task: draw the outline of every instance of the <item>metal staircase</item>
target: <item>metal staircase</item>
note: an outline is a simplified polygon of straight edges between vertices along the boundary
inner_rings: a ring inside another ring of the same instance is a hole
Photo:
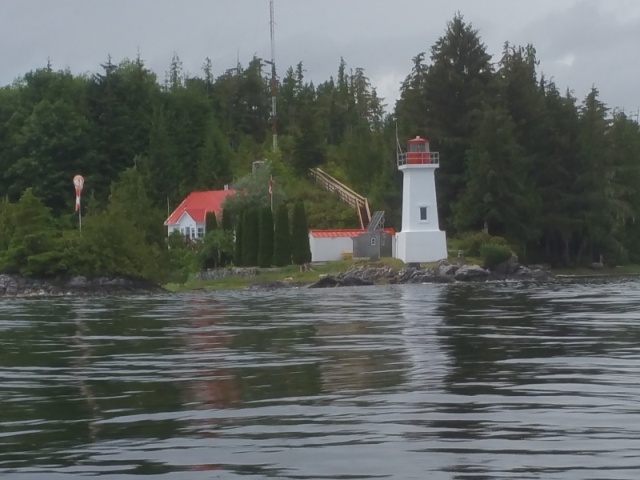
[[[384,229],[384,211],[375,211],[367,227],[367,231],[374,231]]]
[[[357,212],[361,227],[370,231],[374,231],[384,227],[384,211],[375,211],[372,217],[367,198],[357,193],[330,175],[319,168],[310,169],[310,176],[320,185],[328,191],[338,196],[341,200],[354,208]]]

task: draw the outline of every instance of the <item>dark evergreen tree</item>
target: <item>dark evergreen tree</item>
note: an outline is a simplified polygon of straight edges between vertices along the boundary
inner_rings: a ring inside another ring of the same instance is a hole
[[[297,133],[294,138],[294,168],[300,174],[304,174],[311,168],[319,166],[324,161],[324,139],[318,127],[318,121],[314,106],[315,102],[315,94],[313,85],[306,85],[300,95],[298,102],[299,109],[298,128]]]
[[[148,151],[151,123],[156,99],[159,93],[156,77],[139,58],[134,61],[125,60],[118,65],[113,64],[110,57],[103,66],[104,72],[91,78],[88,88],[89,113],[93,126],[93,143],[98,157],[95,163],[95,171],[87,175],[89,183],[93,185],[99,198],[106,198],[111,182],[115,181],[121,172],[134,164],[134,158],[144,154]]]
[[[311,254],[306,214],[305,208],[303,202],[298,202],[293,206],[291,240],[292,246],[292,260],[294,264],[300,265],[311,262]]]
[[[289,214],[287,206],[285,204],[281,204],[276,211],[274,239],[274,265],[281,267],[281,266],[291,265],[291,234],[289,220]]]
[[[254,208],[249,208],[243,215],[242,249],[242,258],[244,266],[258,266],[259,239],[259,218],[258,209]]]
[[[234,256],[234,262],[236,266],[244,266],[245,262],[243,256],[244,232],[244,221],[245,209],[238,212],[236,219],[235,241]]]
[[[51,213],[50,209],[45,206],[43,202],[34,195],[32,189],[27,189],[16,204],[10,209],[2,209],[12,216],[6,220],[10,221],[9,238],[3,239],[8,248],[4,251],[0,251],[0,271],[5,271],[11,273],[19,273],[30,276],[38,276],[64,273],[66,269],[62,256],[64,249],[62,244],[61,231],[56,227],[54,218]]]
[[[530,163],[536,163],[540,158],[542,147],[546,140],[544,129],[545,114],[544,107],[544,91],[539,88],[536,70],[538,63],[535,48],[531,45],[515,47],[505,42],[502,56],[497,74],[499,93],[502,101],[502,105],[508,112],[513,122],[513,131],[519,145],[523,147],[525,156],[531,158]]]
[[[218,228],[217,219],[215,212],[211,211],[207,212],[206,211],[205,220],[205,233],[207,233],[212,232]]]
[[[210,211],[205,213],[205,234],[200,252],[200,256],[201,268],[206,269],[220,267],[220,253],[217,247],[216,237],[216,233],[218,229],[217,220],[215,212]]]
[[[260,210],[259,225],[259,243],[258,265],[262,268],[266,268],[272,266],[274,251],[274,226],[273,215],[269,207],[264,207]]]
[[[611,234],[615,220],[614,200],[617,195],[617,189],[613,182],[614,178],[609,131],[608,109],[598,98],[598,90],[593,88],[585,99],[581,110],[579,139],[580,151],[575,172],[574,192],[580,197],[579,209],[573,214],[581,223],[577,241],[577,261],[590,263],[599,260],[601,255],[606,255],[611,251],[612,243]]]
[[[222,218],[221,219],[221,228],[226,231],[231,231],[233,228],[233,218],[231,214],[227,209],[223,209],[223,210],[221,214]]]
[[[557,265],[568,265],[572,264],[570,243],[579,222],[573,217],[579,200],[573,189],[574,174],[578,153],[578,113],[574,98],[569,96],[563,97],[552,82],[546,83],[544,79],[540,81],[540,90],[545,94],[544,114],[540,127],[546,140],[539,145],[539,166],[531,171],[540,199],[539,223],[542,235],[540,241],[535,247],[540,255],[539,259]]]
[[[614,112],[611,128],[611,153],[614,175],[611,182],[616,188],[616,194],[612,199],[615,216],[615,222],[612,234],[616,239],[617,243],[609,254],[610,258],[604,259],[609,264],[630,262],[635,263],[640,263],[640,251],[637,247],[640,243],[640,222],[635,219],[640,209],[640,191],[637,187],[640,183],[640,164],[637,160],[637,155],[640,150],[640,125],[622,112]]]
[[[170,203],[177,206],[181,200],[178,187],[179,169],[179,164],[174,153],[175,147],[168,131],[166,113],[164,107],[160,106],[154,110],[151,123],[149,148],[145,168],[149,173],[149,183],[150,193],[155,203],[160,204]]]
[[[528,170],[523,149],[516,142],[512,121],[502,109],[485,111],[479,128],[468,155],[469,164],[466,176],[466,187],[453,209],[455,225],[460,231],[483,228],[486,233],[505,237],[515,245],[522,247],[531,239],[536,237],[537,205],[533,187],[529,180]]]
[[[25,121],[15,144],[16,160],[3,174],[10,184],[8,193],[14,198],[18,197],[29,187],[33,187],[33,193],[52,209],[55,214],[73,211],[74,198],[72,194],[73,189],[71,181],[74,175],[80,173],[91,177],[91,167],[95,165],[90,146],[89,126],[83,115],[75,111],[73,106],[61,100],[53,102],[44,99],[34,107],[32,113]],[[87,181],[87,192],[96,187],[91,182]]]
[[[231,152],[227,141],[215,121],[212,120],[207,123],[204,135],[204,142],[198,152],[197,163],[196,167],[197,175],[192,188],[207,190],[205,189],[220,188],[231,180],[230,168]]]

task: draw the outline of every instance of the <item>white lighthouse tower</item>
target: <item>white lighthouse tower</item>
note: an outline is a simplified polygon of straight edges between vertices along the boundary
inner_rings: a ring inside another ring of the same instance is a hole
[[[428,139],[417,137],[408,141],[407,152],[398,154],[398,167],[403,174],[402,229],[396,236],[396,257],[407,263],[431,262],[447,258],[446,233],[439,229],[438,213],[435,184],[435,171],[439,165],[439,152],[430,152]]]

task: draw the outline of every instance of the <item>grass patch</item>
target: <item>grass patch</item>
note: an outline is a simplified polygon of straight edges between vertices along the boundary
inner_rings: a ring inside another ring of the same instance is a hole
[[[294,265],[278,268],[259,269],[258,275],[249,277],[233,276],[207,280],[197,280],[194,275],[184,284],[171,283],[163,286],[167,290],[175,292],[197,290],[223,290],[242,289],[257,284],[276,281],[286,281],[296,284],[309,284],[318,280],[321,275],[335,275],[344,272],[355,266],[361,266],[373,268],[388,267],[398,271],[406,266],[402,260],[390,257],[386,257],[376,260],[346,258],[342,260],[311,264],[311,269],[301,271],[299,266]],[[438,266],[439,262],[421,263],[422,268],[433,268]],[[472,264],[480,264],[480,259],[472,258],[467,258],[465,263]],[[450,258],[450,263],[456,263],[458,258]]]
[[[173,283],[164,285],[165,289],[173,292],[195,290],[241,289],[257,284],[275,281],[288,281],[294,283],[312,283],[319,279],[320,275],[335,275],[346,271],[354,265],[364,265],[374,267],[389,266],[396,269],[402,268],[404,262],[393,258],[385,258],[375,261],[371,261],[359,259],[350,259],[323,263],[311,264],[310,269],[301,271],[299,266],[294,265],[278,268],[259,269],[258,275],[248,277],[230,276],[217,279],[201,280],[191,277],[185,284],[177,284]]]

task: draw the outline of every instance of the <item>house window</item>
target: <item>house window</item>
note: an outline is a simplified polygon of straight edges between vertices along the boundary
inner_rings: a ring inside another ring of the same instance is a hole
[[[195,238],[195,228],[193,227],[191,227],[191,238]]]
[[[421,206],[420,208],[419,206],[420,217],[420,221],[427,221],[427,207],[425,206]]]
[[[202,227],[198,227],[197,234],[198,238],[203,237],[204,233],[204,228]]]
[[[372,237],[371,240],[371,246],[375,246],[376,244],[376,238]]]

